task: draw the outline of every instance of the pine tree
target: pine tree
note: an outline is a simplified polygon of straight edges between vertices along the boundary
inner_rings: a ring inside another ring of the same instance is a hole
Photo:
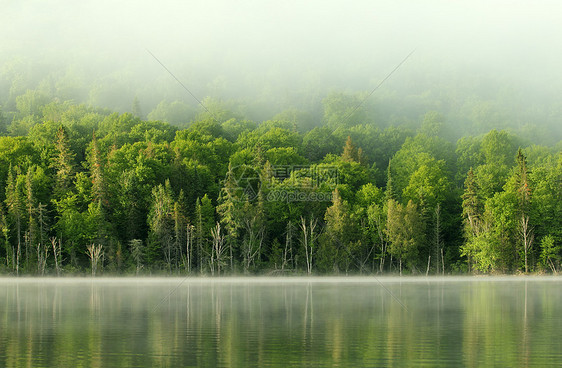
[[[387,201],[391,199],[396,200],[396,196],[394,190],[394,188],[392,178],[391,161],[389,158],[389,161],[387,169],[387,181],[385,193],[385,198]]]
[[[10,236],[10,229],[8,224],[8,220],[3,205],[0,201],[0,232],[2,237],[2,241],[4,245],[6,257],[6,266],[9,268],[15,269],[15,257],[14,250],[9,240]]]
[[[203,272],[206,264],[208,264],[208,260],[211,254],[211,230],[215,224],[215,209],[206,193],[201,199],[197,199],[196,205],[195,226],[194,233],[197,250],[198,265],[200,272]]]
[[[465,189],[462,198],[463,217],[465,218],[467,230],[473,235],[477,235],[479,231],[483,207],[481,201],[479,193],[479,188],[472,168],[469,169],[465,183]]]
[[[15,174],[11,164],[8,171],[6,190],[6,204],[10,221],[15,224],[15,242],[16,246],[15,257],[15,266],[16,274],[19,274],[20,268],[21,249],[22,231],[22,224],[25,208],[22,198],[20,185],[18,179],[20,172],[20,168],[16,167]]]
[[[143,241],[139,239],[133,239],[129,241],[129,246],[131,253],[131,255],[135,263],[136,267],[136,274],[138,275],[140,271],[143,267],[143,263],[145,255],[145,251],[143,243]]]
[[[90,167],[90,179],[92,184],[91,191],[92,202],[89,206],[90,220],[96,226],[96,243],[105,246],[110,261],[115,253],[110,240],[111,232],[110,228],[109,213],[110,205],[104,168],[102,156],[96,136],[94,131],[88,160]]]
[[[92,184],[92,195],[93,201],[101,203],[104,208],[107,204],[107,198],[105,178],[104,173],[103,166],[103,162],[98,142],[94,131],[93,136],[91,144],[90,154],[89,158],[90,170],[90,177]]]
[[[31,165],[27,171],[25,183],[26,195],[25,205],[28,218],[27,226],[26,239],[27,239],[25,252],[26,254],[26,265],[28,269],[30,266],[30,256],[32,252],[31,248],[35,246],[36,244],[38,230],[37,215],[36,199],[34,193],[33,179],[34,173],[34,169]]]
[[[348,136],[344,147],[343,150],[342,156],[341,156],[343,161],[348,162],[358,162],[358,157],[357,150],[352,141],[352,140],[351,136]]]
[[[220,218],[220,222],[223,224],[226,231],[226,240],[228,245],[231,271],[233,268],[234,256],[234,252],[238,242],[239,233],[243,226],[243,218],[242,214],[244,202],[241,200],[239,184],[236,182],[231,164],[229,164],[226,180],[220,194],[217,208],[217,212]]]
[[[67,134],[65,128],[61,125],[57,131],[55,141],[55,149],[56,153],[50,166],[55,169],[55,183],[54,194],[55,198],[59,199],[63,197],[71,187],[74,173],[74,154],[71,150]]]
[[[333,270],[344,269],[347,274],[351,261],[351,257],[348,240],[350,236],[349,209],[347,202],[342,199],[338,189],[336,188],[333,193],[332,200],[332,205],[326,209],[324,220],[325,220],[325,231],[322,238],[323,241],[321,255],[317,256],[327,263],[332,263],[331,267]]]

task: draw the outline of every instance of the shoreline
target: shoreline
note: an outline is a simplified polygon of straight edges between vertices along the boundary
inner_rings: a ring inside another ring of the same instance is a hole
[[[73,276],[54,277],[34,276],[19,277],[9,276],[0,276],[0,284],[27,284],[34,283],[38,284],[69,283],[113,283],[117,284],[121,283],[164,284],[170,283],[185,284],[243,284],[247,283],[256,284],[307,284],[312,283],[316,284],[337,283],[362,284],[397,283],[474,282],[507,282],[530,281],[539,281],[562,282],[562,276],[554,275],[506,275],[426,276],[390,276],[282,276],[278,277],[264,276],[229,276],[225,277],[195,276],[180,277],[174,276],[109,276],[105,277]]]

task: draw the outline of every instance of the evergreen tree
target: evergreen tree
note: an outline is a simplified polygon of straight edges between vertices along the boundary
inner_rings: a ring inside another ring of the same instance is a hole
[[[26,243],[26,247],[25,251],[26,255],[26,267],[30,270],[30,257],[33,253],[32,248],[36,246],[38,235],[38,229],[39,225],[37,221],[37,206],[34,191],[33,179],[34,173],[34,167],[30,165],[25,178],[25,190],[26,194],[25,199],[25,204],[28,220],[27,219]]]
[[[22,223],[24,220],[25,206],[23,202],[21,186],[18,179],[20,175],[20,168],[16,166],[15,173],[11,164],[8,171],[8,175],[6,189],[6,204],[9,218],[11,223],[15,225],[15,233],[13,238],[15,238],[15,269],[17,275],[20,271],[21,254],[22,228]]]
[[[343,152],[341,157],[344,162],[359,162],[358,157],[358,153],[356,148],[353,143],[351,136],[348,136],[345,145],[343,149]]]
[[[106,207],[108,203],[105,175],[104,174],[103,161],[98,141],[94,131],[91,145],[89,158],[90,172],[90,177],[92,184],[92,197],[93,201],[101,203],[102,207]]]
[[[211,241],[211,230],[215,224],[215,209],[206,193],[200,200],[198,197],[196,204],[195,231],[195,239],[197,250],[198,266],[201,273],[207,264],[212,252]]]
[[[55,141],[55,151],[56,153],[51,164],[55,171],[55,180],[54,197],[57,199],[64,197],[71,187],[74,173],[74,153],[71,151],[67,133],[65,129],[61,124],[57,131]]]
[[[10,243],[10,230],[7,217],[3,205],[0,201],[0,231],[2,239],[1,239],[5,253],[6,266],[10,269],[15,269],[15,256],[14,249]]]
[[[462,197],[462,207],[467,229],[472,235],[476,235],[479,231],[481,218],[483,210],[477,182],[476,183],[474,172],[472,168],[469,169],[465,183],[465,188]]]
[[[342,199],[338,189],[336,188],[333,193],[332,198],[332,205],[326,209],[324,220],[325,224],[324,233],[322,237],[322,243],[318,257],[320,263],[324,263],[325,271],[334,271],[343,270],[347,273],[351,264],[352,258],[349,246],[349,239],[351,235],[350,219],[349,214],[350,211],[348,203]]]
[[[387,180],[385,192],[385,197],[387,201],[391,199],[397,200],[394,190],[394,187],[392,179],[391,160],[389,160],[387,170]]]
[[[233,170],[231,165],[229,164],[226,180],[220,194],[217,208],[217,212],[220,218],[220,222],[223,224],[226,231],[226,241],[228,245],[229,259],[231,270],[233,269],[234,261],[234,251],[238,244],[238,238],[240,231],[244,226],[242,213],[244,204],[241,193],[240,183],[236,181]]]

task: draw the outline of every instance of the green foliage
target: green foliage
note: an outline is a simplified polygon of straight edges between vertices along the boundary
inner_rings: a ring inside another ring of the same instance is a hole
[[[451,185],[444,171],[444,161],[432,159],[419,167],[410,177],[408,185],[404,188],[402,197],[406,200],[411,200],[422,209],[434,209],[438,203],[442,203],[450,191]]]
[[[410,263],[410,266],[416,266],[411,262],[415,262],[418,252],[419,247],[423,241],[423,223],[420,214],[416,205],[410,200],[405,207],[391,199],[388,202],[387,222],[385,231],[390,243],[389,252],[395,257],[399,259],[400,265],[400,273],[402,273],[402,262]]]
[[[334,92],[329,94],[322,102],[324,110],[324,120],[326,124],[331,127],[346,126],[352,126],[358,124],[362,124],[366,123],[368,118],[365,109],[361,106],[364,99],[364,97],[360,95],[352,95]]]
[[[45,266],[74,272],[90,268],[87,247],[104,245],[104,272],[218,272],[260,273],[273,266],[277,271],[304,272],[368,273],[393,271],[424,272],[430,254],[432,269],[440,269],[443,261],[446,272],[462,269],[481,273],[530,271],[548,269],[556,273],[561,263],[562,215],[562,154],[556,148],[533,145],[516,150],[521,140],[510,132],[493,130],[481,136],[459,138],[455,146],[445,139],[448,119],[433,110],[420,118],[418,133],[403,127],[374,125],[366,107],[353,110],[361,96],[334,94],[325,99],[325,119],[334,125],[312,127],[312,117],[292,110],[260,124],[240,119],[240,112],[231,101],[208,99],[210,114],[204,111],[195,121],[196,109],[181,113],[177,123],[191,123],[185,130],[161,121],[142,120],[136,102],[135,113],[121,114],[48,98],[46,93],[24,88],[9,112],[2,111],[12,122],[9,132],[20,136],[0,136],[0,255],[10,273],[41,273],[41,264],[35,248],[40,244],[61,246],[62,255]],[[173,112],[173,104],[162,103],[149,116]],[[345,119],[343,126],[334,122]]]
[[[541,248],[540,256],[541,266],[545,269],[550,269],[553,273],[557,273],[560,268],[560,261],[562,258],[561,250],[562,252],[562,245],[558,244],[555,244],[555,240],[553,236],[549,235],[543,237],[540,244],[540,250]]]
[[[184,127],[188,126],[188,123],[194,119],[196,114],[196,109],[179,101],[175,101],[171,103],[163,100],[146,116],[150,120],[157,120],[166,122],[179,127]]]
[[[316,162],[322,160],[328,153],[338,153],[341,149],[341,142],[334,136],[329,128],[325,127],[315,127],[304,135],[303,140],[303,148],[304,156],[311,161]]]

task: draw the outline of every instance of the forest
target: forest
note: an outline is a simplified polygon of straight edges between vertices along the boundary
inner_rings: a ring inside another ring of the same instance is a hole
[[[514,125],[482,132],[482,125],[467,127],[460,138],[447,117],[437,110],[428,110],[416,119],[374,118],[363,93],[329,92],[321,101],[318,119],[298,109],[289,109],[258,123],[232,111],[232,104],[205,99],[197,114],[172,125],[165,116],[177,112],[177,106],[163,101],[146,118],[137,97],[132,102],[130,112],[115,112],[47,94],[39,89],[30,89],[5,99],[0,114],[0,231],[0,272],[14,275],[137,274],[214,275],[237,274],[361,274],[558,273],[562,257],[562,146],[556,133],[542,136],[553,144],[540,144],[542,138],[530,137]]]

